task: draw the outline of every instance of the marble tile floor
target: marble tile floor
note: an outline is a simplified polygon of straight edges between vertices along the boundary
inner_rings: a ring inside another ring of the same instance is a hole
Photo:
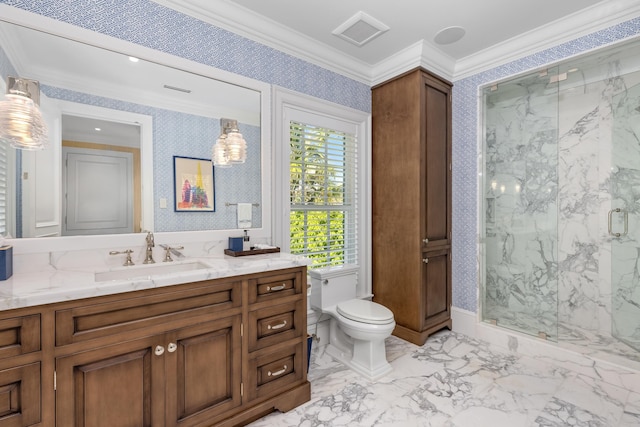
[[[454,332],[442,331],[430,337],[422,348],[391,336],[387,342],[387,356],[395,370],[374,384],[331,359],[321,347],[312,349],[309,377],[312,387],[312,396],[309,402],[287,413],[275,412],[252,423],[251,427],[289,427],[377,426],[426,427],[554,427],[558,426],[619,427],[640,426],[640,394],[624,389],[530,357],[518,356]]]

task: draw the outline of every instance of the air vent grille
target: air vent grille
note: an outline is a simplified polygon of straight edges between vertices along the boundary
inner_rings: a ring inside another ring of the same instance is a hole
[[[334,30],[332,33],[337,36],[358,46],[361,46],[372,40],[376,37],[387,31],[389,27],[364,12],[360,11]]]

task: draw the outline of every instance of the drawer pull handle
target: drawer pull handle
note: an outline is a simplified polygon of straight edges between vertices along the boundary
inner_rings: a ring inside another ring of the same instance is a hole
[[[176,351],[177,349],[177,344],[175,343],[169,343],[167,349],[168,352],[172,353]]]
[[[155,348],[155,355],[157,356],[161,356],[164,352],[165,350],[163,346],[159,345],[158,344]]]
[[[280,329],[286,326],[287,325],[287,321],[285,319],[282,323],[275,325],[268,325],[267,329],[270,330],[275,330]]]
[[[285,373],[287,369],[287,365],[284,365],[282,369],[274,372],[268,371],[268,376],[277,376],[281,375]]]
[[[279,291],[283,290],[286,288],[286,284],[283,283],[283,284],[276,286],[273,287],[267,286],[267,290],[268,292]]]

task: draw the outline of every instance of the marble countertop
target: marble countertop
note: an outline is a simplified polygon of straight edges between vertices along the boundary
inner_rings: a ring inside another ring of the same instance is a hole
[[[309,260],[300,256],[283,253],[236,257],[226,256],[185,258],[169,263],[158,262],[152,265],[98,267],[89,265],[81,266],[63,266],[52,263],[39,268],[32,269],[22,268],[10,278],[5,281],[0,281],[0,310],[12,309],[126,292],[162,287],[191,282],[242,275],[308,265]],[[170,264],[175,266],[196,262],[204,264],[208,267],[186,271],[166,272],[154,273],[153,269],[157,266],[161,269]],[[135,278],[112,280],[96,281],[96,273],[106,271],[131,271],[131,277],[139,276]]]

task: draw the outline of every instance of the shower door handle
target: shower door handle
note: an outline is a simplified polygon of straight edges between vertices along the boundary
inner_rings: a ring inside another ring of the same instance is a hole
[[[624,236],[628,234],[628,212],[620,208],[609,210],[608,215],[608,230],[609,234],[615,237],[620,237]],[[624,226],[623,233],[613,233],[612,228],[612,217],[614,212],[617,213],[623,212],[623,222]]]

